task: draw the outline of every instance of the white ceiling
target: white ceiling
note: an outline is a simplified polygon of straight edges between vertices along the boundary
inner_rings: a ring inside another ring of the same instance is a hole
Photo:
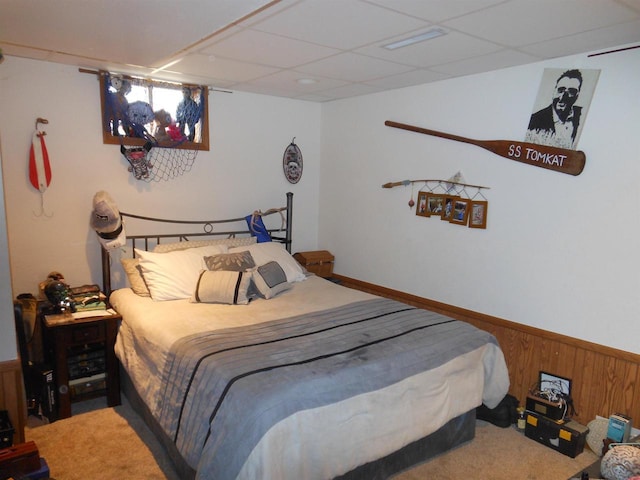
[[[18,56],[152,78],[209,85],[215,88],[251,92],[316,101],[333,100],[540,61],[544,59],[601,50],[640,42],[640,0],[205,0],[0,0],[0,46],[5,56]],[[391,51],[381,47],[385,44],[424,32],[436,26],[447,32],[445,36]],[[177,63],[153,72],[173,61]]]

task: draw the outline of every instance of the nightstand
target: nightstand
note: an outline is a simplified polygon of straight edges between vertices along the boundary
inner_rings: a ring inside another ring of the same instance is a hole
[[[70,313],[65,314],[47,314],[43,316],[45,350],[54,369],[54,373],[58,404],[58,418],[66,418],[71,416],[71,403],[106,395],[108,407],[121,404],[119,378],[119,364],[114,352],[114,346],[119,323],[121,319],[120,315],[103,315],[85,318],[74,318]]]
[[[309,271],[321,277],[329,279],[333,275],[334,255],[326,250],[320,250],[318,251],[308,251],[295,253],[293,256],[301,265]]]

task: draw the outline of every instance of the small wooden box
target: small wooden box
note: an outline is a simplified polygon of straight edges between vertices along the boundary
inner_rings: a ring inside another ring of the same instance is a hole
[[[0,478],[7,478],[13,476],[21,478],[25,475],[38,470],[41,466],[39,452],[35,442],[30,441],[25,443],[20,444],[4,449],[0,449]]]
[[[319,276],[325,278],[331,277],[333,273],[334,255],[325,250],[315,251],[299,252],[294,254],[294,258],[304,267],[310,272],[314,273]]]

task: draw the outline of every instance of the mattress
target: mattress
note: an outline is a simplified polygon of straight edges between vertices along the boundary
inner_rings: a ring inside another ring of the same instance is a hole
[[[113,293],[110,301],[123,317],[115,351],[142,400],[199,478],[262,478],[299,479],[334,478],[396,451],[436,431],[451,420],[482,404],[494,407],[506,394],[509,384],[504,358],[493,336],[465,323],[344,287],[314,276],[294,284],[292,289],[270,300],[257,299],[246,305],[195,304],[185,300],[155,302],[124,288]],[[244,383],[248,377],[262,377],[262,383]],[[255,345],[268,345],[265,351]],[[264,367],[261,358],[269,359]]]

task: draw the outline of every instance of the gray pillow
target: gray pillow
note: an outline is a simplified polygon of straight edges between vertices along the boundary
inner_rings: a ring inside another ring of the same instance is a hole
[[[287,281],[286,275],[282,267],[275,261],[271,261],[253,270],[252,275],[253,282],[260,293],[265,299],[269,299],[282,292],[291,288],[292,284]]]
[[[208,270],[217,271],[229,271],[244,272],[256,266],[253,257],[249,251],[242,251],[242,252],[219,254],[203,257]]]

